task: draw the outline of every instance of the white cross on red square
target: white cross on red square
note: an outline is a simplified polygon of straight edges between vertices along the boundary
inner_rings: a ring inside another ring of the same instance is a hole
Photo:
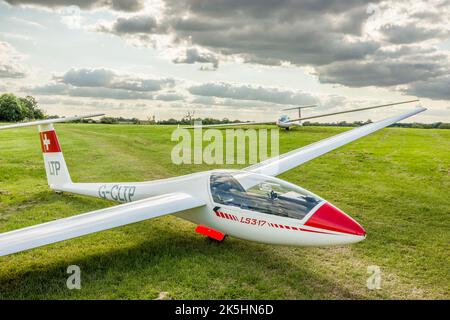
[[[46,151],[50,150],[49,149],[49,145],[51,144],[51,141],[48,139],[46,134],[44,134],[43,139],[43,143],[45,147]]]

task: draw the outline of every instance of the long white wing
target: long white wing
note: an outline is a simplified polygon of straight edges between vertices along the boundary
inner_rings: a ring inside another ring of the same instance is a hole
[[[145,220],[202,206],[205,204],[203,200],[195,198],[187,194],[181,193],[172,193],[164,195],[153,197],[129,203],[74,216],[0,234],[0,256],[6,255],[85,235]]]
[[[91,114],[79,116],[75,116],[60,118],[41,120],[30,122],[17,123],[9,125],[0,126],[0,130],[7,129],[23,127],[41,125],[53,123],[67,122],[87,118],[96,117],[104,115],[105,114],[99,113],[97,114]]]
[[[342,111],[330,113],[311,116],[303,117],[296,119],[292,119],[288,121],[285,122],[288,123],[299,121],[303,121],[305,120],[318,118],[325,117],[333,115],[349,113],[379,108],[397,105],[415,102],[420,101],[418,100],[412,100],[408,101],[398,102],[386,104],[368,107],[361,108]]]
[[[268,175],[275,176],[287,171],[337,148],[397,122],[417,114],[426,110],[426,108],[416,108],[418,109],[396,116],[392,117],[357,128],[351,130],[306,146],[292,151],[277,157],[271,158],[255,165],[246,168],[245,170]]]

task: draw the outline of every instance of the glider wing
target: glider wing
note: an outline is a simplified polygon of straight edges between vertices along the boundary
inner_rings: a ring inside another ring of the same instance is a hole
[[[9,125],[0,126],[0,130],[7,129],[23,127],[39,125],[53,124],[54,123],[66,122],[83,119],[86,118],[96,117],[104,115],[105,114],[98,113],[100,114],[93,114],[78,116],[65,117],[53,119],[40,120],[36,121],[29,122],[17,123]]]
[[[116,206],[69,217],[0,234],[0,256],[6,255],[50,244],[109,229],[174,213],[202,206],[205,204],[203,200],[198,199],[184,193],[170,193]]]
[[[287,123],[295,122],[297,121],[301,121],[318,118],[329,116],[333,115],[342,114],[360,111],[374,109],[391,106],[420,101],[418,100],[412,100],[408,101],[398,102],[386,104],[374,106],[355,109],[340,111],[331,113],[316,115],[298,118],[299,119],[292,119],[286,122]]]
[[[334,136],[297,149],[277,157],[271,158],[252,166],[246,168],[245,170],[272,176],[276,176],[333,150],[349,143],[397,122],[417,114],[426,110],[426,108],[421,107],[414,110],[376,122],[356,128]]]

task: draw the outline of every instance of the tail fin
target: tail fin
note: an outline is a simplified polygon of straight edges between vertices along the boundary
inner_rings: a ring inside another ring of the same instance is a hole
[[[72,183],[66,163],[55,131],[52,123],[72,121],[90,117],[100,116],[104,114],[92,114],[94,115],[79,116],[44,120],[32,122],[15,124],[4,126],[0,126],[0,130],[37,125],[38,127],[46,172],[48,183],[51,188],[57,191],[62,189],[64,185],[70,184]]]
[[[53,189],[57,190],[66,184],[72,183],[68,169],[55,131],[52,124],[38,125],[38,127],[46,172],[49,187]]]

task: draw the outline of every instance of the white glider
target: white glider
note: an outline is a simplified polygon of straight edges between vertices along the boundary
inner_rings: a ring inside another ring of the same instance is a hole
[[[355,112],[386,107],[391,106],[415,102],[420,100],[411,100],[409,101],[405,101],[386,104],[354,109],[347,110],[329,113],[310,116],[302,117],[301,110],[308,108],[317,107],[317,105],[311,105],[295,107],[291,108],[283,109],[284,111],[289,110],[298,110],[298,119],[292,119],[286,115],[281,115],[277,121],[248,122],[240,122],[221,124],[217,124],[193,126],[185,127],[191,129],[198,127],[206,128],[217,127],[243,126],[248,125],[262,125],[267,124],[276,125],[281,128],[288,130],[292,127],[298,126],[302,126],[302,121],[306,120],[320,118],[340,114],[350,113]]]
[[[53,124],[59,122],[81,119],[90,116],[82,116],[47,120],[4,126],[0,129],[8,129],[30,125],[38,125],[49,187],[58,192],[67,192],[117,201],[123,204],[0,234],[0,256],[6,255],[97,232],[165,215],[172,214],[195,223],[197,232],[221,242],[228,235],[248,240],[266,243],[305,246],[319,246],[345,244],[359,242],[365,238],[366,234],[363,228],[349,216],[322,198],[298,186],[274,177],[280,174],[362,137],[426,110],[420,107],[414,110],[348,131],[287,153],[241,170],[213,170],[148,182],[102,183],[73,183],[70,177]]]

